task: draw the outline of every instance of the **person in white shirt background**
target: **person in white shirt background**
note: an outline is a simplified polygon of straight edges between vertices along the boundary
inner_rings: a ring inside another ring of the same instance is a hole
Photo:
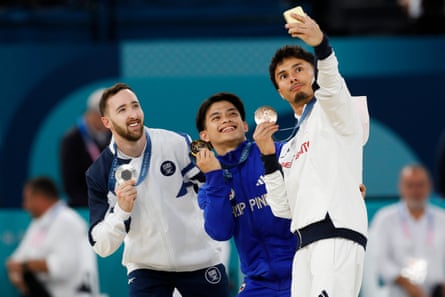
[[[416,164],[411,164],[401,168],[398,187],[400,195],[400,201],[382,208],[376,213],[371,223],[369,234],[369,244],[366,259],[363,293],[364,297],[376,297],[381,282],[384,289],[379,290],[389,297],[433,297],[445,296],[445,210],[431,204],[430,200],[432,185],[430,174],[424,166]]]
[[[20,292],[24,297],[51,296],[77,297],[98,296],[99,288],[96,256],[88,243],[87,225],[84,219],[76,212],[59,199],[59,192],[54,182],[49,178],[41,176],[33,178],[26,182],[23,192],[23,206],[33,218],[20,244],[7,261],[6,265],[10,281]]]

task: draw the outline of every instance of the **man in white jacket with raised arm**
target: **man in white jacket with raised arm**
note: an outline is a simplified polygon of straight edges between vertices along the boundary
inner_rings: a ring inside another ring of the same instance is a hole
[[[358,114],[354,108],[348,88],[338,69],[338,62],[328,40],[315,21],[308,16],[292,14],[298,22],[285,25],[290,35],[300,39],[315,49],[315,56],[298,46],[284,46],[277,51],[270,64],[270,77],[281,97],[290,104],[299,122],[296,134],[284,145],[278,157],[273,146],[272,134],[278,130],[278,124],[267,122],[258,125],[254,134],[254,138],[260,148],[265,168],[265,180],[268,193],[267,200],[276,216],[292,219],[291,230],[300,240],[300,245],[296,252],[293,263],[292,297],[347,297],[358,296],[361,284],[365,250],[367,239],[367,217],[366,208],[357,185],[362,182],[363,129]]]

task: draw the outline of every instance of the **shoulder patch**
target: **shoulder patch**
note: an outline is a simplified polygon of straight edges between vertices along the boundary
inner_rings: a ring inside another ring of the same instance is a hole
[[[165,161],[161,164],[160,169],[161,173],[165,176],[169,176],[173,175],[176,171],[176,166],[174,163],[174,162],[168,160],[166,161]]]

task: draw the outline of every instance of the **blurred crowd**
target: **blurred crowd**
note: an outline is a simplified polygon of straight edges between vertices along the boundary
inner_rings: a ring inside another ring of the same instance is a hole
[[[378,0],[374,1],[356,0],[333,0],[325,1],[303,0],[255,1],[250,0],[234,1],[230,0],[208,1],[195,0],[191,1],[175,0],[166,1],[152,0],[118,0],[114,1],[88,0],[75,1],[71,0],[1,0],[0,5],[0,14],[7,14],[8,10],[15,10],[19,9],[31,11],[53,10],[61,10],[69,23],[69,13],[85,12],[85,18],[93,23],[98,19],[106,22],[100,13],[107,14],[113,25],[118,24],[123,25],[124,21],[129,19],[141,26],[147,25],[147,21],[153,13],[175,20],[178,15],[184,18],[192,18],[196,22],[196,15],[191,15],[189,11],[202,12],[202,20],[208,26],[217,26],[217,21],[213,25],[206,16],[214,14],[214,19],[230,22],[228,16],[237,15],[240,23],[249,28],[242,33],[256,35],[260,34],[269,35],[277,32],[265,27],[256,32],[253,25],[259,18],[268,20],[274,26],[283,20],[278,12],[300,4],[306,11],[319,20],[321,26],[331,35],[359,35],[382,34],[440,34],[445,33],[445,9],[443,0]],[[194,34],[193,30],[200,30],[196,27],[192,30],[183,30],[180,34]],[[3,23],[16,22],[17,19],[9,20],[6,15],[3,19]],[[137,19],[135,12],[142,18]],[[146,36],[150,36],[149,30]],[[195,34],[203,34],[201,31]],[[232,32],[229,34],[241,34]]]

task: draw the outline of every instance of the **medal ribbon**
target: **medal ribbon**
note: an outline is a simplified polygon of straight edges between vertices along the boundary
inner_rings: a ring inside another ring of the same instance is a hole
[[[141,170],[140,171],[139,177],[137,181],[136,186],[140,184],[144,180],[147,175],[150,164],[151,154],[151,140],[149,135],[147,131],[145,131],[146,139],[146,147],[144,151]],[[116,181],[115,173],[117,169],[120,164],[117,156],[118,154],[118,150],[115,141],[113,145],[115,151],[110,172],[109,177],[109,191],[114,192]]]
[[[282,142],[286,142],[288,141],[296,135],[302,123],[307,117],[311,111],[316,101],[316,98],[314,97],[308,102],[304,110],[302,115],[293,128],[292,132],[291,132],[290,136],[283,140],[282,141]]]
[[[427,209],[426,211],[427,227],[428,228],[427,233],[427,244],[432,245],[433,241],[434,220],[432,213]],[[405,236],[409,238],[411,235],[410,228],[407,219],[408,214],[406,212],[403,205],[401,205],[400,210],[400,216],[401,218],[403,231]]]
[[[251,142],[247,142],[242,151],[240,157],[239,161],[235,164],[228,165],[226,164],[221,164],[223,168],[223,175],[226,180],[232,178],[232,175],[230,171],[228,170],[231,168],[233,168],[241,164],[246,161],[249,155],[250,149],[252,145],[252,143]]]

